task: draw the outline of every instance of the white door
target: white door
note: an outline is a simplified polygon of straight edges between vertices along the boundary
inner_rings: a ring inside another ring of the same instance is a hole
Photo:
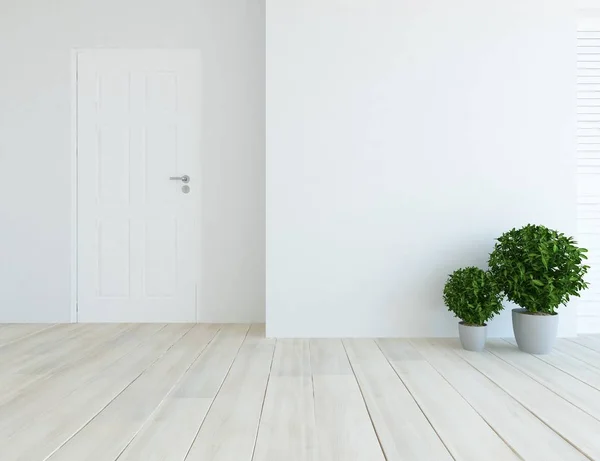
[[[198,52],[190,50],[92,50],[79,52],[77,58],[78,228],[78,322],[194,322],[196,318],[196,243],[199,239],[195,223],[199,209],[200,69]],[[189,176],[189,182],[175,178]]]

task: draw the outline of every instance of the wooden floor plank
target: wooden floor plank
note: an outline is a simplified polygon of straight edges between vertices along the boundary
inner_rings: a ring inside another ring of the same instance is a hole
[[[130,442],[144,424],[152,415],[167,395],[174,387],[214,336],[217,330],[201,325],[196,325],[157,361],[133,382],[93,419],[48,459],[52,461],[114,461]]]
[[[453,353],[438,340],[411,340],[411,342],[423,356],[461,395],[487,422],[500,436],[508,444],[524,459],[530,461],[580,461],[588,459],[538,418],[495,384],[457,355]],[[526,431],[514,429],[519,427],[527,427]],[[536,440],[535,445],[530,442]]]
[[[28,425],[39,416],[62,404],[68,405],[70,394],[79,388],[91,382],[117,361],[145,341],[151,339],[153,335],[165,325],[139,325],[120,336],[99,345],[101,349],[94,355],[84,355],[79,361],[57,368],[57,372],[44,378],[21,390],[15,389],[16,396],[0,406],[0,437],[7,437],[16,432],[21,428]]]
[[[533,413],[550,427],[591,459],[600,459],[600,422],[506,362],[487,351],[476,353],[466,351],[461,348],[457,339],[443,343],[451,350],[463,358]]]
[[[43,377],[41,367],[50,367],[54,359],[81,347],[81,338],[93,340],[93,336],[100,334],[102,329],[98,330],[82,325],[60,325],[50,331],[45,330],[34,336],[44,336],[48,342],[47,346],[39,342],[39,338],[33,337],[27,338],[22,341],[10,344],[7,348],[0,349],[1,364],[0,369],[0,391],[0,404],[5,403],[24,391],[31,385]]]
[[[495,355],[518,369],[546,387],[600,421],[600,391],[547,363],[538,359],[532,355],[521,352],[518,348],[501,340],[488,340],[487,349]]]
[[[596,368],[600,369],[600,353],[584,346],[568,340],[566,339],[557,339],[555,344],[554,349],[586,363]]]
[[[150,367],[159,360],[191,329],[191,325],[176,324],[167,326],[154,335],[150,343],[137,348],[131,353],[119,360],[84,386],[80,387],[69,395],[68,403],[42,413],[23,427],[18,428],[11,436],[0,436],[0,444],[3,448],[2,461],[23,461],[42,460],[54,452],[78,432]],[[87,456],[91,457],[98,452],[97,445],[89,445]],[[105,450],[104,445],[99,451]]]
[[[255,326],[250,331],[234,362],[228,375],[200,429],[192,447],[185,461],[251,461],[253,453],[274,351],[274,340],[265,339],[264,326]]]
[[[231,325],[112,325],[17,326],[0,325],[0,461],[454,461],[486,460],[577,461],[600,458],[600,353],[595,346],[599,338],[587,336],[573,340],[559,339],[556,351],[544,357],[520,353],[508,341],[489,340],[489,350],[476,354],[462,350],[457,340],[270,340],[264,338],[264,326]]]
[[[73,336],[77,337],[84,333],[86,327],[78,324],[61,324],[41,331],[17,341],[11,342],[0,349],[0,372],[5,373],[12,372],[28,360],[35,359],[40,355],[46,354],[54,348],[60,348],[62,344],[69,341]]]
[[[247,327],[224,325],[177,385],[170,393],[156,413],[145,425],[118,459],[120,461],[183,461],[187,454],[209,409],[223,382],[247,332]]]
[[[600,369],[594,367],[571,356],[563,353],[555,349],[552,353],[544,355],[535,355],[536,358],[549,364],[596,389],[600,390]],[[517,343],[513,340],[504,340],[515,347]]]
[[[61,369],[67,368],[73,363],[79,362],[82,358],[101,350],[105,347],[105,344],[113,341],[125,334],[132,329],[139,328],[139,325],[129,324],[106,324],[104,325],[84,325],[74,331],[73,335],[69,336],[69,340],[61,343],[59,347],[54,347],[43,353],[37,353],[34,357],[29,360],[21,362],[15,371],[16,373],[37,375],[39,376],[59,373]]]
[[[409,392],[390,365],[375,342],[369,339],[352,339],[343,341],[354,373],[358,381],[377,434],[383,448],[387,461],[402,461],[406,460],[417,461],[450,461],[452,457]]]
[[[600,352],[600,339],[593,336],[583,335],[585,336],[579,336],[575,338],[569,338],[564,341],[570,341],[588,348],[597,352]]]
[[[511,449],[493,430],[487,423],[469,404],[422,356],[407,340],[378,340],[384,353],[434,427],[455,459],[467,461],[494,460],[503,461],[520,459]]]
[[[26,338],[54,326],[50,324],[1,324],[0,333],[0,347]]]
[[[257,439],[253,461],[273,461],[277,460],[294,461],[317,461],[316,428],[314,412],[314,403],[309,345],[308,341],[283,339],[277,341]]]
[[[335,461],[385,460],[355,377],[353,373],[341,340],[334,339],[310,340],[311,361],[314,391],[315,417],[317,432],[317,447],[319,459]]]
[[[47,354],[38,354],[34,359],[24,360],[10,371],[0,372],[0,405],[13,399],[19,395],[30,393],[38,394],[40,386],[46,385],[46,378],[55,378],[66,370],[76,367],[83,360],[88,361],[90,355],[94,356],[98,351],[111,346],[121,336],[137,326],[132,325],[112,325],[86,330],[78,331],[78,334],[69,336],[69,340],[62,343],[57,347],[51,348]]]

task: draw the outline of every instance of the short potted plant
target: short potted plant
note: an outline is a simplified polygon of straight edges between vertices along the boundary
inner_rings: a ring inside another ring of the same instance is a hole
[[[578,247],[574,239],[554,230],[538,225],[528,225],[519,229],[513,229],[505,233],[499,238],[489,259],[490,271],[501,289],[509,300],[521,307],[512,310],[513,329],[518,346],[522,351],[534,354],[546,354],[551,352],[557,334],[559,317],[556,310],[560,305],[566,305],[572,296],[579,296],[580,292],[589,286],[583,279],[590,267],[584,264],[586,249]]]
[[[455,271],[449,277],[444,287],[443,298],[448,310],[452,312],[460,319],[459,326],[459,335],[462,346],[466,350],[479,352],[485,347],[487,322],[503,309],[502,301],[503,297],[490,273],[476,267],[467,267]]]

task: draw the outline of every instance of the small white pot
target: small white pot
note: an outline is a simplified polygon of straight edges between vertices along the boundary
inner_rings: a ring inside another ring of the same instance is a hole
[[[470,326],[461,321],[459,324],[459,338],[464,349],[470,351],[479,352],[483,350],[485,346],[487,335],[487,325],[481,326]]]
[[[522,308],[516,308],[512,310],[512,318],[514,335],[518,346],[521,351],[532,354],[549,354],[552,350],[557,334],[559,319],[558,314],[552,315],[532,315]]]

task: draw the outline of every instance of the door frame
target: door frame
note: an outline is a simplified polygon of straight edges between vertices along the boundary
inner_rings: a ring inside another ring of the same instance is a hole
[[[79,197],[78,183],[79,175],[78,150],[78,58],[80,53],[100,50],[131,51],[154,50],[168,51],[173,48],[132,48],[97,47],[93,48],[71,48],[70,57],[70,108],[71,114],[70,127],[71,209],[70,218],[70,261],[71,265],[70,284],[70,323],[79,323],[78,301],[79,297],[78,263],[79,241],[78,223],[79,215],[78,211]],[[201,215],[202,195],[197,201],[197,206],[194,218],[195,226],[194,233],[196,237],[195,260],[195,287],[194,300],[195,322],[198,323],[199,313],[198,288],[202,279],[201,266]],[[202,160],[200,156],[196,161],[197,168],[194,181],[201,194],[202,188]],[[200,49],[181,47],[184,49],[198,53],[202,59]],[[200,107],[200,130],[202,126],[203,114]],[[198,83],[202,96],[202,74]]]

